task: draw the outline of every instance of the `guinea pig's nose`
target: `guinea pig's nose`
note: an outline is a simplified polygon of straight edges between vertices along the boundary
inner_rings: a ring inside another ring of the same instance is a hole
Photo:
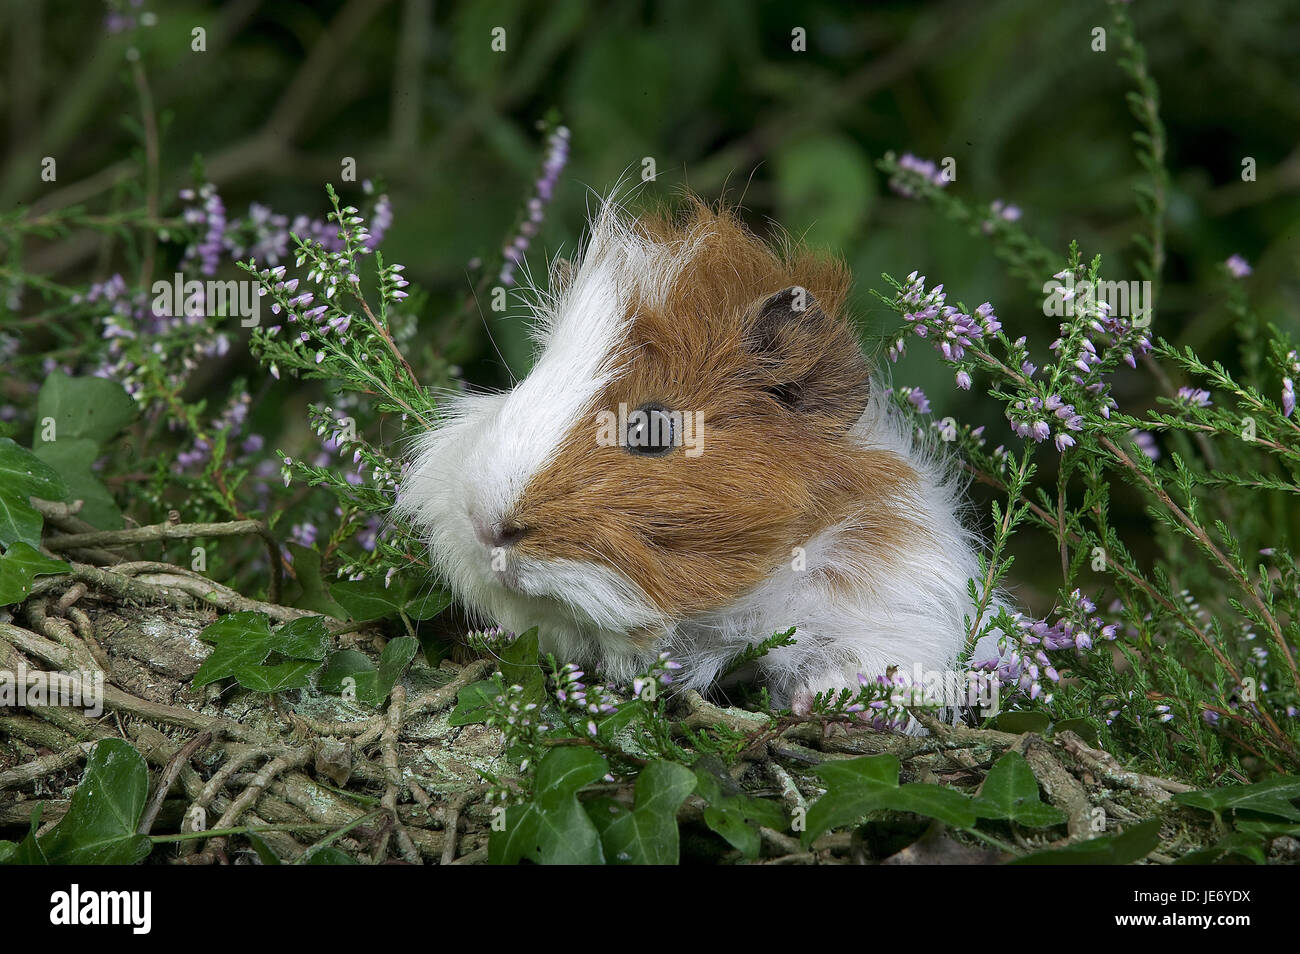
[[[491,522],[476,513],[471,513],[471,520],[478,538],[486,547],[493,549],[513,546],[527,534],[529,528],[515,520],[511,520],[499,522]]]
[[[513,522],[495,526],[493,536],[493,546],[505,548],[513,545],[521,540],[527,533],[529,528],[517,522]]]

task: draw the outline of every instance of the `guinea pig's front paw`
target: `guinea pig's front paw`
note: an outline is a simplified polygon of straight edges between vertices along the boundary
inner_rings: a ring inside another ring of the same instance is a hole
[[[806,717],[811,716],[817,696],[830,696],[832,703],[845,688],[855,694],[859,686],[856,676],[835,672],[830,672],[796,683],[784,693],[773,691],[773,701],[779,705],[783,699],[795,716]]]
[[[805,718],[811,715],[816,693],[807,688],[802,688],[793,693],[790,700],[790,707],[793,714],[798,717]]]

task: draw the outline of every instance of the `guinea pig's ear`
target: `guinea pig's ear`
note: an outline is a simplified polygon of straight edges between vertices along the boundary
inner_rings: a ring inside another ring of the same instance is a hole
[[[786,408],[835,430],[848,430],[860,417],[869,401],[871,370],[849,325],[825,313],[808,290],[797,284],[758,301],[752,308],[745,336],[745,346],[757,360],[759,387]]]

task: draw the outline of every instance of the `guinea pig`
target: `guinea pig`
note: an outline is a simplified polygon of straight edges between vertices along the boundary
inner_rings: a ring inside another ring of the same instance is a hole
[[[844,312],[851,279],[845,265],[787,242],[764,244],[731,212],[690,199],[678,213],[631,216],[612,200],[601,204],[579,261],[553,267],[548,288],[532,301],[537,357],[531,372],[508,393],[457,393],[443,401],[439,425],[419,438],[397,495],[396,511],[425,535],[433,566],[473,615],[517,632],[538,625],[542,648],[563,661],[598,667],[613,681],[628,680],[666,650],[680,665],[676,685],[706,690],[748,645],[795,626],[795,645],[774,649],[756,663],[774,704],[806,711],[817,691],[851,689],[894,668],[948,672],[958,662],[974,612],[967,581],[977,575],[979,539],[961,525],[962,490],[941,458],[893,409]]]

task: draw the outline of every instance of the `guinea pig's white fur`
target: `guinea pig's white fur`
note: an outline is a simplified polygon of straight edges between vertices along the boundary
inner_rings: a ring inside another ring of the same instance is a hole
[[[702,689],[712,684],[747,645],[794,626],[797,644],[769,652],[757,665],[777,705],[806,706],[815,691],[857,686],[859,673],[873,679],[894,665],[903,670],[949,671],[957,664],[973,613],[967,581],[976,576],[978,539],[961,524],[962,490],[934,443],[913,433],[877,386],[850,435],[859,446],[891,451],[904,459],[917,476],[897,505],[927,529],[899,560],[877,561],[852,543],[856,521],[851,517],[794,543],[804,554],[799,570],[793,567],[799,552],[728,603],[674,619],[610,559],[540,558],[495,545],[501,517],[511,512],[535,476],[552,463],[562,439],[590,414],[595,396],[620,373],[631,295],[648,302],[665,301],[674,282],[699,247],[699,238],[659,243],[608,201],[592,223],[589,245],[569,280],[556,293],[538,292],[533,307],[539,355],[531,372],[509,393],[456,393],[441,400],[439,426],[420,437],[398,494],[395,512],[425,532],[433,565],[473,615],[517,632],[538,625],[543,648],[565,661],[599,665],[610,680],[626,680],[666,650],[682,665],[677,684]],[[997,656],[991,642],[976,649],[975,659]],[[653,633],[654,639],[629,639],[633,633]]]

